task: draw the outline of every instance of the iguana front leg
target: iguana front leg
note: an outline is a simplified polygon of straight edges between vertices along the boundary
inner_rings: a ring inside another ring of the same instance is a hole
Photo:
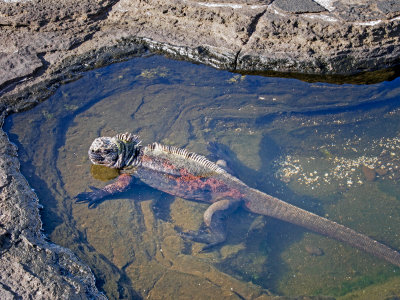
[[[203,215],[204,223],[207,227],[207,230],[191,231],[183,232],[180,234],[183,238],[191,240],[196,242],[208,244],[201,250],[205,250],[212,247],[225,241],[226,237],[226,232],[224,218],[228,215],[232,213],[238,208],[241,203],[242,202],[238,200],[225,199],[216,202],[209,206]]]
[[[123,174],[118,177],[116,181],[111,184],[105,186],[104,188],[100,189],[93,187],[89,187],[93,190],[90,192],[84,192],[77,195],[75,199],[77,203],[88,203],[88,208],[94,208],[103,201],[105,197],[113,195],[119,192],[122,192],[128,189],[128,188],[134,180],[134,178],[127,174]]]

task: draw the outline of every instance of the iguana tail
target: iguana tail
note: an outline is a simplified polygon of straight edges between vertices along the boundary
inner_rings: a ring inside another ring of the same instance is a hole
[[[342,225],[304,210],[271,196],[254,189],[251,189],[248,196],[250,196],[246,202],[245,206],[252,212],[272,217],[294,224],[298,225],[323,235],[349,244],[354,247],[381,258],[395,265],[400,267],[400,253],[368,237]]]

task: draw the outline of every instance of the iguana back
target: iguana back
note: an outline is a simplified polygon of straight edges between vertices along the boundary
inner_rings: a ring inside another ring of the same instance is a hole
[[[164,192],[187,199],[212,203],[223,198],[241,199],[243,195],[240,190],[249,188],[244,183],[229,174],[223,169],[203,156],[197,154],[180,148],[154,143],[144,147],[142,155],[140,159],[141,163],[131,174],[145,183]]]

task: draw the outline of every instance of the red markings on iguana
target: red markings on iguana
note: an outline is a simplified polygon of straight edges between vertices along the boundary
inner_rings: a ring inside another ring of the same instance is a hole
[[[132,179],[132,178],[130,175],[126,174],[121,174],[118,178],[118,180],[114,182],[114,184],[106,186],[104,189],[105,190],[111,194],[113,194],[117,192],[121,192],[125,190],[127,186],[131,183]]]
[[[174,170],[177,168],[169,161],[165,160],[162,162],[162,166],[167,170]]]
[[[175,180],[177,184],[177,188],[182,191],[192,192],[195,191],[201,191],[210,192],[215,195],[215,199],[228,198],[239,199],[243,196],[238,189],[231,188],[222,180],[217,179],[210,176],[210,177],[194,175],[189,172],[185,169],[180,169],[180,176],[175,176],[169,175],[169,178]]]

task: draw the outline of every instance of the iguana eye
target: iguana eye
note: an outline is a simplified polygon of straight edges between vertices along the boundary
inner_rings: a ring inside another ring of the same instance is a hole
[[[103,153],[108,154],[112,152],[112,150],[108,149],[107,149],[103,151],[105,152]]]

